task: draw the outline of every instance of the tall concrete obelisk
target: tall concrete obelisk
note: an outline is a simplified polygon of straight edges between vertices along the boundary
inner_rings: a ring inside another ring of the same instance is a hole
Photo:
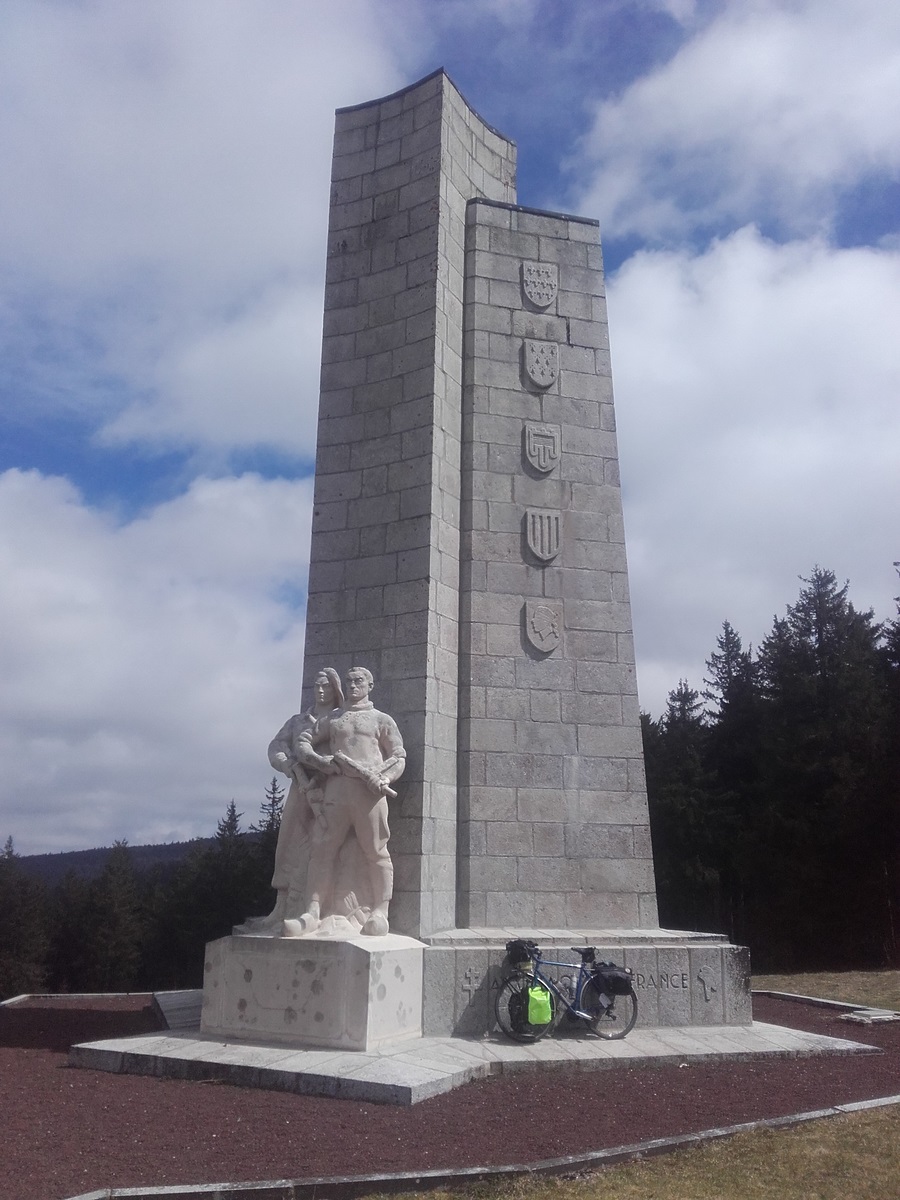
[[[486,125],[441,71],[397,95],[336,113],[306,653],[306,683],[325,661],[343,670],[359,659],[376,675],[378,703],[397,717],[410,753],[401,802],[390,817],[396,881],[391,927],[419,937],[457,926],[550,925],[571,928],[656,925],[653,870],[643,777],[601,260],[596,222],[520,209],[515,203],[515,145]]]
[[[562,946],[575,935],[629,948],[627,958],[657,990],[642,1005],[651,1024],[748,1019],[745,992],[725,986],[732,947],[710,935],[665,936],[658,926],[634,664],[602,264],[597,222],[517,206],[514,145],[475,114],[442,70],[399,93],[336,113],[305,668],[307,689],[321,666],[366,665],[376,676],[375,703],[397,719],[410,757],[390,813],[395,881],[390,928],[425,941],[425,1029],[465,1032],[486,1028],[491,975],[509,929],[538,931]],[[675,983],[664,1007],[659,981],[702,979],[704,985]]]
[[[657,924],[633,659],[602,270],[596,222],[526,210],[515,205],[515,145],[483,123],[441,70],[400,94],[337,113],[331,201],[306,657],[306,682],[325,662],[344,669],[358,660],[373,669],[378,703],[397,717],[410,755],[400,802],[391,815],[396,882],[391,927],[419,937],[460,926],[641,927]]]

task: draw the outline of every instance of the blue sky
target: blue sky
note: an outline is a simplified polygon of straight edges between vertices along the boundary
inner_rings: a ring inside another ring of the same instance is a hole
[[[298,702],[333,110],[395,91],[443,65],[482,117],[519,143],[519,202],[599,218],[609,276],[610,319],[641,703],[656,714],[680,676],[699,686],[723,619],[757,644],[816,562],[849,579],[854,602],[891,616],[898,557],[900,406],[900,8],[886,0],[338,0],[185,0],[185,4],[8,0],[0,12],[0,349],[0,829],[23,853],[208,834],[230,798],[252,817],[269,777],[264,747]]]

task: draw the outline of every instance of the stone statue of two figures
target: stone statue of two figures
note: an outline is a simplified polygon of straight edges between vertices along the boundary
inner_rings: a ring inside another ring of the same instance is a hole
[[[347,937],[360,933],[379,936],[389,932],[388,910],[393,888],[393,866],[388,850],[388,798],[397,796],[391,785],[405,769],[406,754],[397,725],[389,715],[378,711],[368,697],[375,681],[367,668],[353,667],[347,672],[344,689],[337,671],[327,666],[315,677],[313,709],[290,718],[268,746],[271,766],[291,779],[278,838],[272,884],[277,896],[274,910],[266,917],[251,919],[234,929],[236,933],[296,937]]]

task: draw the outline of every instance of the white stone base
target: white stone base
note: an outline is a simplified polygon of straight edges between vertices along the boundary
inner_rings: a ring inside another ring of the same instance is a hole
[[[219,1046],[188,1031],[141,1035],[72,1046],[69,1056],[70,1066],[111,1072],[181,1079],[226,1081],[239,1086],[368,1102],[411,1105],[478,1079],[521,1072],[619,1069],[650,1064],[767,1061],[823,1054],[879,1054],[875,1046],[758,1023],[748,1026],[667,1028],[661,1037],[657,1031],[636,1029],[623,1041],[608,1042],[576,1030],[571,1036],[550,1036],[536,1046],[517,1044],[501,1036],[488,1039],[426,1038],[368,1054],[319,1051],[231,1042]],[[245,1191],[240,1185],[213,1185],[204,1194],[208,1199],[258,1195],[251,1183]],[[264,1187],[258,1196],[310,1196],[310,1187],[282,1190],[281,1184]],[[339,1186],[318,1190],[325,1196],[346,1195],[350,1189]],[[153,1189],[154,1196],[188,1194],[177,1189]],[[611,1075],[607,1086],[610,1096],[616,1095],[616,1079]],[[378,1191],[387,1194],[383,1176]]]
[[[371,1050],[422,1036],[423,944],[406,936],[390,934],[382,937],[359,936],[342,941],[242,936],[229,936],[207,944],[201,1030],[204,1034],[229,1039],[284,1042],[297,1047]]]

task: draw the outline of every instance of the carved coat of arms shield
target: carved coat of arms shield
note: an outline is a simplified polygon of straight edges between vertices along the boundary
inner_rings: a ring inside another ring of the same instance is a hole
[[[534,469],[544,474],[551,472],[560,461],[561,430],[559,426],[527,422],[524,427],[525,457]]]
[[[540,388],[547,388],[555,382],[559,374],[559,349],[558,344],[554,342],[525,339],[524,344],[524,365],[526,374],[533,384]]]
[[[536,308],[546,308],[555,300],[558,290],[558,268],[555,264],[527,261],[522,263],[522,280],[524,295]]]
[[[550,561],[557,556],[561,548],[562,534],[562,513],[558,510],[528,508],[526,512],[526,540],[529,548],[535,556],[544,561]]]
[[[525,601],[525,631],[528,641],[539,652],[549,654],[559,646],[561,640],[562,622],[562,611],[560,605],[545,602]]]

